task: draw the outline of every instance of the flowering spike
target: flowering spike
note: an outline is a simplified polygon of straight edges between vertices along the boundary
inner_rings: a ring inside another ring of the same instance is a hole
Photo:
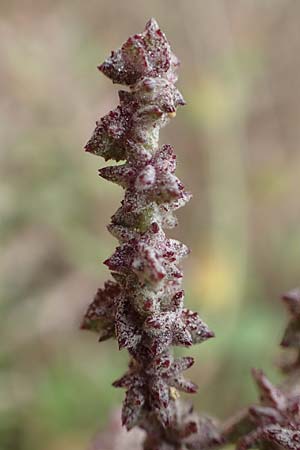
[[[107,230],[118,239],[119,245],[113,254],[104,263],[111,271],[115,281],[106,283],[104,290],[100,290],[85,316],[82,328],[96,329],[100,334],[100,340],[115,335],[120,349],[126,348],[132,357],[127,373],[112,385],[126,389],[126,396],[123,404],[122,421],[128,430],[137,425],[146,430],[148,436],[144,444],[144,449],[196,449],[203,444],[208,447],[219,442],[219,434],[211,420],[200,418],[178,400],[179,392],[195,393],[198,387],[181,374],[195,362],[191,357],[173,358],[171,346],[187,346],[205,341],[214,335],[196,313],[184,308],[184,295],[180,262],[189,252],[188,247],[177,240],[167,238],[163,229],[175,227],[177,221],[173,213],[192,198],[175,174],[176,158],[172,145],[158,146],[159,130],[175,117],[177,108],[186,103],[175,85],[179,62],[171,50],[170,45],[155,20],[151,18],[143,32],[130,37],[120,48],[112,53],[98,69],[114,82],[128,86],[128,90],[119,90],[120,105],[97,121],[93,135],[86,145],[85,150],[106,160],[125,161],[121,164],[100,168],[99,176],[124,188],[125,195]]]
[[[251,406],[248,411],[244,411],[235,417],[224,426],[224,435],[227,441],[237,443],[236,450],[246,450],[252,448],[257,448],[275,450],[283,449],[296,450],[300,450],[300,406],[299,383],[299,355],[295,362],[283,367],[285,372],[289,372],[289,379],[279,387],[272,384],[261,370],[253,369],[252,374],[260,395],[260,404]],[[299,320],[299,290],[294,290],[284,295],[283,299],[286,304],[292,316],[292,320]],[[293,346],[289,341],[287,346]],[[292,329],[289,324],[288,330]]]
[[[269,442],[270,446],[266,448],[277,449],[281,444],[285,449],[300,450],[300,442],[299,438],[300,428],[300,399],[299,395],[293,393],[285,392],[272,384],[267,378],[261,370],[253,370],[253,376],[259,390],[261,405],[255,405],[250,407],[248,411],[248,417],[242,416],[235,421],[233,425],[229,427],[226,433],[228,439],[231,435],[236,441],[236,437],[240,437],[237,443],[237,450],[244,450],[256,447],[265,448],[262,444]]]

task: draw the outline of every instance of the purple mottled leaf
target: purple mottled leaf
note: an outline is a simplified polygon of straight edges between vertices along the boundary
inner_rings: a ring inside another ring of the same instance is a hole
[[[127,391],[122,410],[122,424],[129,430],[134,427],[137,423],[140,417],[145,401],[145,397],[141,389],[134,387]]]
[[[196,393],[198,389],[198,386],[194,383],[191,381],[186,379],[182,376],[176,376],[178,377],[174,377],[171,382],[172,386],[173,386],[179,390],[188,393]]]
[[[120,285],[109,280],[105,285],[104,289],[98,289],[93,301],[89,306],[82,321],[81,328],[84,329],[95,331],[100,334],[101,340],[105,340],[114,335],[114,324],[115,302],[120,293]]]
[[[188,309],[183,309],[181,317],[182,321],[184,322],[192,337],[193,343],[200,343],[210,338],[214,337],[214,334],[208,327],[200,318],[198,314]]]
[[[176,373],[176,374],[186,370],[190,368],[194,363],[194,359],[193,357],[185,356],[186,357],[176,358],[174,361],[172,365],[172,369],[174,374]]]
[[[141,340],[141,331],[137,322],[135,314],[131,307],[130,303],[126,299],[122,299],[124,300],[120,301],[116,310],[115,319],[115,325],[116,335],[120,349],[122,348],[135,349]]]
[[[105,179],[120,185],[125,188],[134,182],[136,175],[136,171],[131,164],[123,164],[121,165],[105,167],[99,170],[99,175]]]
[[[283,393],[275,386],[271,383],[262,371],[257,369],[253,369],[252,374],[255,381],[260,394],[260,398],[262,403],[267,406],[271,406],[277,409],[281,410],[286,407],[286,399]]]
[[[169,386],[165,383],[159,378],[153,378],[149,380],[150,384],[150,389],[151,395],[150,400],[153,407],[161,423],[166,427],[170,425],[172,418],[170,398]]]

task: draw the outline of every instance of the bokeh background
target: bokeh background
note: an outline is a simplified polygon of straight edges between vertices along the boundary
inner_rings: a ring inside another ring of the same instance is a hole
[[[116,243],[104,228],[122,198],[122,190],[97,176],[97,169],[104,165],[102,160],[84,153],[82,149],[93,129],[95,120],[117,105],[117,89],[95,67],[131,34],[142,30],[149,17],[155,16],[182,62],[179,85],[187,102],[161,136],[161,142],[174,144],[178,155],[178,174],[194,194],[193,200],[179,212],[180,226],[169,234],[182,240],[192,248],[192,254],[184,264],[186,300],[216,332],[217,338],[183,353],[195,355],[197,362],[189,374],[201,387],[194,401],[198,408],[223,418],[255,398],[249,371],[252,366],[262,367],[277,381],[278,376],[273,364],[279,354],[278,345],[287,315],[279,302],[280,293],[299,283],[300,243],[299,181],[300,177],[300,2],[293,0],[109,0],[39,0],[0,0],[0,219],[1,247],[0,266],[0,450],[87,450],[95,433],[106,427],[110,413],[122,400],[123,392],[112,388],[110,383],[124,372],[127,362],[126,352],[118,352],[115,342],[98,343],[95,335],[79,331],[80,320],[97,287],[109,276],[101,262],[111,254]]]

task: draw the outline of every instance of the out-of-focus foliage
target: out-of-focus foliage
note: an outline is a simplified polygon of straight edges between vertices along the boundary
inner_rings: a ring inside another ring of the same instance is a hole
[[[187,303],[197,310],[218,336],[205,346],[192,348],[196,361],[190,377],[200,385],[197,407],[223,418],[255,397],[249,373],[251,366],[260,366],[274,377],[272,366],[285,322],[285,314],[278,300],[280,293],[299,283],[300,211],[298,194],[300,174],[300,93],[299,35],[300,3],[290,0],[222,0],[108,1],[1,1],[0,6],[0,142],[0,227],[1,241],[0,270],[0,450],[73,450],[88,448],[92,436],[107,423],[109,412],[121,401],[122,393],[109,386],[126,368],[126,355],[113,343],[98,345],[93,335],[79,331],[80,319],[87,304],[108,274],[101,262],[111,254],[115,245],[104,227],[120,202],[121,190],[97,177],[97,169],[103,164],[98,158],[84,154],[82,149],[93,128],[93,122],[117,104],[114,86],[97,73],[96,66],[129,35],[142,30],[147,19],[154,15],[166,32],[174,49],[182,61],[179,86],[188,104],[162,135],[162,143],[173,143],[178,155],[178,174],[195,196],[189,205],[178,213],[180,225],[171,235],[189,244],[193,252],[185,264]]]

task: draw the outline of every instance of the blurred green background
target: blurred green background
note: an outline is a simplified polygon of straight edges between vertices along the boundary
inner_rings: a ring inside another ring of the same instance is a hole
[[[96,66],[131,34],[141,31],[149,17],[155,16],[182,62],[178,85],[188,103],[161,135],[161,142],[173,144],[178,154],[178,174],[194,194],[193,200],[179,212],[180,226],[169,234],[190,245],[193,254],[184,262],[187,305],[196,309],[216,333],[217,338],[183,353],[195,355],[197,362],[188,375],[201,386],[195,399],[196,407],[223,418],[255,398],[249,371],[252,366],[263,367],[275,380],[279,378],[273,365],[279,353],[278,346],[286,316],[279,300],[279,295],[299,282],[300,82],[300,2],[293,0],[145,0],[34,1],[0,0],[0,138],[0,231],[1,235],[0,276],[0,450],[76,450],[88,448],[94,434],[106,426],[110,413],[122,400],[124,393],[111,387],[111,382],[126,370],[127,352],[118,352],[115,342],[97,343],[96,336],[79,330],[80,320],[96,289],[109,275],[101,262],[111,254],[116,243],[104,227],[120,202],[122,190],[97,176],[97,169],[104,165],[102,160],[84,153],[82,149],[94,127],[94,121],[117,105],[117,87],[98,73]]]

